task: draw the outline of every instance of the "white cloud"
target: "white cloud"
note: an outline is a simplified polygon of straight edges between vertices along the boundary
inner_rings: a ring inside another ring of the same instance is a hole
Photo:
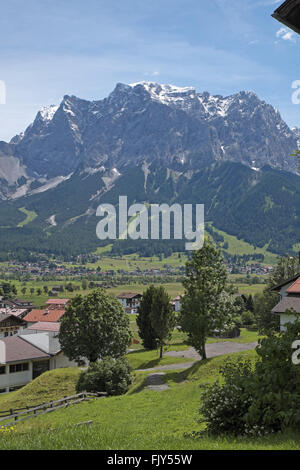
[[[285,27],[281,27],[277,32],[276,35],[277,38],[287,41],[295,42],[295,40],[296,34],[292,31]]]

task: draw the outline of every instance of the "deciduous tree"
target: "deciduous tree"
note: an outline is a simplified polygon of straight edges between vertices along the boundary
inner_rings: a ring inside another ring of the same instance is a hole
[[[205,347],[207,338],[217,330],[219,331],[230,328],[232,321],[231,317],[235,310],[233,297],[227,293],[226,289],[227,275],[220,250],[215,247],[210,241],[205,241],[203,248],[192,253],[191,260],[186,263],[186,276],[183,282],[185,289],[180,317],[180,323],[183,331],[188,334],[189,342],[199,353],[203,359],[206,359],[206,351]]]
[[[62,319],[59,336],[60,343],[63,351],[70,360],[74,360],[79,362],[83,358],[88,358],[90,362],[96,362],[99,358],[110,357],[117,358],[124,355],[131,340],[131,336],[129,320],[121,305],[117,299],[109,295],[103,290],[99,289],[86,296],[78,295],[71,300]]]

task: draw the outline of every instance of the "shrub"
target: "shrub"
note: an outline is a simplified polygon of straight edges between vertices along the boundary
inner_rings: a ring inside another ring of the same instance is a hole
[[[300,340],[300,321],[293,324],[288,324],[285,332],[262,339],[257,350],[260,360],[256,362],[254,379],[250,385],[250,391],[254,399],[245,417],[250,430],[259,425],[266,432],[272,432],[283,431],[288,428],[300,428],[300,413],[299,409],[300,397],[300,367],[292,363],[292,343],[296,340]]]
[[[255,318],[254,314],[250,311],[244,311],[241,316],[242,324],[246,326],[249,326],[255,323]]]
[[[300,320],[292,324],[287,324],[287,331],[270,336],[259,341],[259,345],[256,349],[259,357],[252,368],[250,361],[239,360],[234,362],[228,360],[220,371],[225,381],[221,384],[218,382],[206,387],[202,395],[202,405],[200,410],[207,425],[207,431],[216,434],[239,434],[260,435],[277,432],[282,432],[288,429],[300,430],[300,366],[293,364],[292,359],[292,346],[293,342],[300,339]]]
[[[242,320],[242,318],[239,314],[237,317],[236,315],[233,319],[233,322],[236,327],[241,328],[243,323]]]
[[[205,386],[202,396],[202,403],[200,411],[203,417],[203,422],[207,422],[207,432],[217,435],[222,434],[244,434],[246,430],[246,423],[244,417],[247,412],[252,401],[247,385],[253,374],[251,361],[239,358],[237,361],[227,360],[220,371],[224,381],[223,385],[218,381],[211,385]]]
[[[92,363],[87,370],[82,372],[80,376],[76,387],[77,393],[84,391],[95,393],[101,392],[105,392],[109,395],[112,396],[125,394],[128,390],[129,386],[132,382],[131,369],[126,359],[120,358],[116,360],[112,358],[108,357],[99,362]]]

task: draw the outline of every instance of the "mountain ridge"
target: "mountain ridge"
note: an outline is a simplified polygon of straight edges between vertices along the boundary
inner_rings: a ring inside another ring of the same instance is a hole
[[[300,135],[300,129],[290,129],[282,119],[279,112],[252,92],[242,92],[226,97],[197,92],[192,86],[184,88],[147,82],[128,85],[118,84],[106,99],[91,102],[66,94],[60,104],[42,109],[25,132],[13,138],[10,143],[0,142],[0,258],[15,254],[22,258],[33,252],[55,253],[67,257],[91,251],[105,244],[96,238],[97,208],[100,203],[118,204],[120,195],[128,195],[128,205],[136,202],[157,203],[205,204],[205,216],[217,229],[222,230],[259,248],[266,247],[273,253],[293,252],[300,228],[300,182],[297,159],[289,156],[295,151]],[[140,249],[148,253],[164,252],[166,245],[150,242]],[[24,225],[24,210],[35,216]],[[181,244],[173,240],[172,249],[181,250]]]
[[[79,169],[104,167],[108,172],[115,168],[122,174],[122,168],[145,161],[160,160],[162,165],[183,172],[195,170],[217,161],[236,161],[258,170],[267,164],[273,167],[297,173],[297,161],[289,157],[297,147],[299,130],[289,128],[275,108],[263,101],[253,92],[242,91],[226,97],[212,95],[207,92],[199,93],[192,87],[178,87],[171,85],[162,85],[155,82],[139,82],[129,85],[118,83],[108,97],[97,101],[89,101],[72,96],[65,95],[60,105],[52,105],[39,111],[33,123],[21,134],[13,138],[10,143],[2,143],[7,152],[0,151],[0,169],[4,162],[3,158],[9,159],[11,166],[15,168],[10,175],[0,175],[0,198],[15,198],[31,193],[30,186],[49,182],[56,178],[65,178]]]

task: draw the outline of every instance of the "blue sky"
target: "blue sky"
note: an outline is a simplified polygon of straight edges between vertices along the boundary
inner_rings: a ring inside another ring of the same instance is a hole
[[[194,86],[199,92],[206,91],[215,94],[228,95],[241,90],[253,90],[263,99],[277,107],[288,124],[300,126],[300,106],[292,103],[292,82],[300,79],[300,36],[283,29],[270,15],[283,0],[152,0],[146,2],[139,0],[25,0],[1,0],[0,31],[0,80],[5,82],[7,90],[7,105],[0,105],[0,140],[7,140],[27,127],[42,106],[59,103],[65,94],[73,94],[84,99],[102,99],[110,93],[117,82],[129,83],[146,80],[183,86]]]

